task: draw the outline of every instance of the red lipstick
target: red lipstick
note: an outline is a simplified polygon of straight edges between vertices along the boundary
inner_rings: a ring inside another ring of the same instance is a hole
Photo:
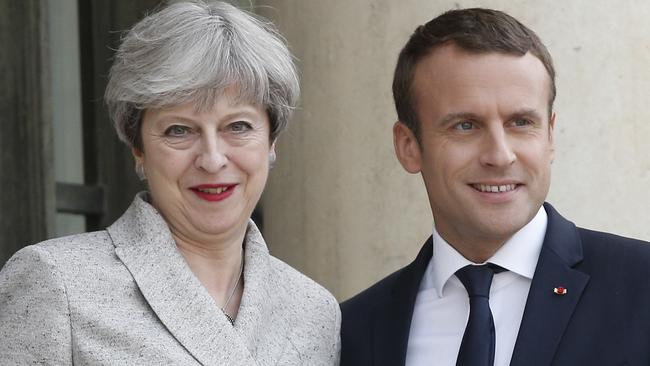
[[[232,195],[237,184],[204,184],[196,186],[190,188],[190,190],[196,194],[200,198],[204,200],[213,202],[225,200],[227,198]]]

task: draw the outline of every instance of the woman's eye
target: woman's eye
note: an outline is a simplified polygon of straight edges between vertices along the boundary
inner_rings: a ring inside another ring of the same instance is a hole
[[[237,121],[237,122],[232,123],[229,125],[229,129],[233,132],[240,133],[245,132],[253,128],[252,127],[248,122],[241,121]]]
[[[455,125],[454,126],[455,129],[460,130],[472,130],[470,129],[474,128],[474,124],[472,122],[468,121],[462,121],[464,122],[460,122]]]
[[[173,125],[171,126],[165,130],[165,134],[166,136],[175,137],[181,137],[185,136],[189,134],[190,130],[188,127],[179,125]]]

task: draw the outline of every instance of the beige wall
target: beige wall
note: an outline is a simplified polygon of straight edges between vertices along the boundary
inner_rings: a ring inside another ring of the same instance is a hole
[[[639,0],[615,6],[611,1],[493,1],[295,0],[257,1],[258,12],[274,21],[288,40],[302,73],[302,103],[293,123],[278,145],[278,158],[264,197],[265,235],[272,252],[323,284],[340,299],[345,299],[389,273],[411,261],[431,231],[432,218],[421,179],[402,170],[393,154],[391,128],[395,118],[390,88],[395,60],[399,51],[414,28],[448,8],[482,6],[505,10],[539,33],[554,57],[558,76],[557,123],[556,134],[557,152],[549,200],[566,216],[582,226],[650,240],[650,221],[648,217],[650,198],[650,25],[650,3]]]

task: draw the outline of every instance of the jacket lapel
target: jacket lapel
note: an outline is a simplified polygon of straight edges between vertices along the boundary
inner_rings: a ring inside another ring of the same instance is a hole
[[[264,360],[264,364],[272,365],[277,363],[290,343],[288,340],[291,333],[292,319],[286,319],[285,308],[279,301],[280,296],[274,292],[282,288],[277,275],[272,271],[270,254],[261,234],[254,223],[250,220],[247,232],[246,241],[244,276],[244,291],[236,322],[236,328],[245,340],[248,348],[257,359]]]
[[[510,365],[524,365],[528,366],[543,365],[550,365],[554,357],[558,345],[584,289],[589,280],[589,276],[572,268],[583,259],[582,246],[579,234],[574,224],[561,217],[550,204],[545,203],[544,207],[548,216],[548,225],[544,241],[529,293],[513,354]],[[553,289],[557,287],[563,287],[568,290],[565,295],[556,294]]]
[[[431,236],[425,244],[414,261],[402,270],[395,274],[396,277],[393,284],[390,298],[375,307],[374,312],[373,330],[374,364],[390,366],[405,364],[411,320],[415,302],[418,292],[420,283],[432,255],[433,248]]]
[[[113,241],[117,255],[130,272],[148,304],[168,330],[197,361],[204,365],[228,364],[235,365],[252,365],[256,364],[243,338],[230,324],[204,287],[194,275],[178,250],[165,222],[156,210],[143,200],[144,195],[140,194],[122,217],[107,229]]]

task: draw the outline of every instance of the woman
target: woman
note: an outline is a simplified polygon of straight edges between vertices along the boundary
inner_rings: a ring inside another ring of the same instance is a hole
[[[0,275],[0,358],[9,364],[76,364],[329,365],[338,363],[340,313],[335,299],[324,289],[269,254],[261,234],[249,218],[264,188],[270,164],[275,159],[274,142],[286,125],[298,96],[297,76],[288,50],[274,30],[247,14],[225,3],[175,3],[143,19],[127,34],[115,57],[105,97],[119,137],[133,150],[138,175],[147,181],[149,193],[139,193],[127,212],[106,230],[51,240],[22,249],[5,266]]]

